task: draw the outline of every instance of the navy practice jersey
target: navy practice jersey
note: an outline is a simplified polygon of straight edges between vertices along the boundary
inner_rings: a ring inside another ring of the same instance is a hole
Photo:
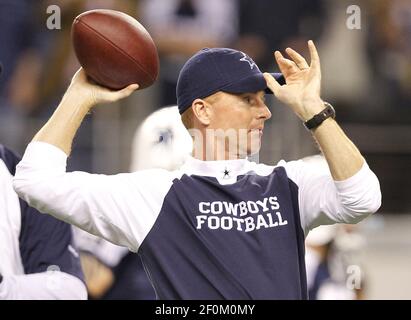
[[[30,144],[22,161],[19,165],[14,183],[15,190],[27,201],[41,211],[74,224],[87,231],[139,253],[158,297],[162,299],[307,299],[304,254],[304,239],[309,230],[321,224],[346,223],[356,223],[379,208],[381,197],[378,179],[365,163],[359,172],[346,181],[333,181],[328,170],[320,170],[301,161],[281,162],[276,166],[257,164],[244,159],[224,161],[201,161],[190,157],[180,170],[171,172],[160,169],[148,170],[111,176],[90,174],[82,172],[66,173],[66,154],[59,149],[46,143],[37,142]]]
[[[26,202],[20,200],[12,187],[12,177],[15,172],[15,168],[20,159],[10,151],[0,144],[0,206],[1,210],[0,229],[0,245],[2,256],[0,263],[0,272],[5,278],[12,275],[34,274],[48,271],[61,271],[83,280],[82,273],[78,256],[72,245],[71,226],[50,216],[40,214],[36,209],[28,206]]]

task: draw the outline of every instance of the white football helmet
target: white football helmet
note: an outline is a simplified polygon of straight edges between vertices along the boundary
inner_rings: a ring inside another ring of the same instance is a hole
[[[134,171],[155,168],[161,168],[169,170],[174,170],[179,168],[186,160],[188,156],[192,154],[193,145],[192,138],[183,124],[177,106],[163,108],[151,114],[141,125],[136,132],[132,146],[131,163],[130,171]]]

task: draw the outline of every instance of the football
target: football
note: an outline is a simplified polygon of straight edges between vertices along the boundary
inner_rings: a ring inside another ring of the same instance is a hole
[[[135,83],[139,84],[139,90],[149,87],[156,81],[159,71],[159,60],[156,45],[147,30],[134,18],[122,12],[112,10],[98,9],[85,12],[76,17],[72,26],[72,39],[75,52],[79,62],[89,77],[98,84],[113,90],[118,90]]]

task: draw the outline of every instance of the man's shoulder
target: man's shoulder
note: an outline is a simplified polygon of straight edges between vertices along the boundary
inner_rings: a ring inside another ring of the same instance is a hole
[[[303,158],[289,161],[281,160],[278,162],[277,167],[284,167],[288,178],[298,184],[305,179],[311,179],[326,176],[331,177],[330,171],[325,158],[321,155],[315,155]]]
[[[168,180],[169,179],[173,179],[179,177],[184,173],[181,169],[174,170],[170,170],[159,168],[156,168],[152,169],[146,169],[133,172],[125,174],[130,175],[130,177],[145,178],[151,179],[154,178],[164,179]]]
[[[125,173],[127,180],[132,184],[144,185],[148,189],[153,190],[167,188],[171,187],[175,179],[180,179],[183,174],[183,170],[176,170],[172,171],[164,169],[158,168],[153,169],[146,169],[129,173]]]
[[[255,173],[259,175],[266,176],[272,174],[276,172],[283,171],[287,168],[288,162],[284,160],[280,160],[277,164],[268,164],[262,163],[250,162],[250,171],[254,171]]]
[[[318,170],[317,166],[312,163],[308,162],[303,159],[291,160],[287,161],[287,160],[282,159],[275,164],[254,163],[253,162],[251,166],[253,169],[249,171],[254,171],[256,174],[266,176],[274,174],[282,174],[286,176],[292,181],[297,182],[302,175],[306,175],[308,171],[316,172]]]

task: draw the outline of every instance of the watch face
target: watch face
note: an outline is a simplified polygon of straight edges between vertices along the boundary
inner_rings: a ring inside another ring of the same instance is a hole
[[[325,107],[326,105],[326,110],[327,108],[330,109],[330,113],[333,114],[331,115],[334,119],[336,114],[334,107],[329,103],[327,102],[324,102]]]

